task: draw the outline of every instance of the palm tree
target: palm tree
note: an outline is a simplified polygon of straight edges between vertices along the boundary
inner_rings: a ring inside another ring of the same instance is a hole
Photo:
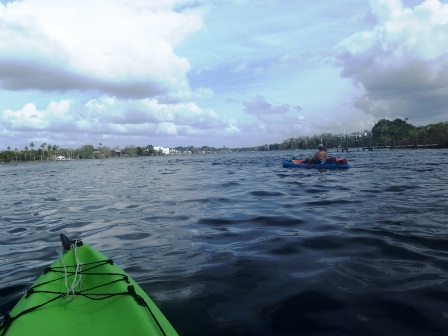
[[[31,156],[35,156],[33,154],[33,148],[35,145],[32,141],[30,144],[31,152],[30,159],[31,161]]]
[[[47,150],[48,156],[47,154],[47,159],[50,160],[50,156],[52,147],[52,145],[48,144],[47,146]]]
[[[28,153],[28,148],[26,145],[24,148],[24,161],[26,161],[27,151]]]
[[[55,152],[57,156],[58,153],[59,152],[57,152],[59,148],[59,146],[55,145],[54,144],[52,150],[54,154]]]
[[[41,147],[41,161],[43,161],[44,153],[46,145],[46,143],[42,143],[44,144],[41,144],[40,149]]]

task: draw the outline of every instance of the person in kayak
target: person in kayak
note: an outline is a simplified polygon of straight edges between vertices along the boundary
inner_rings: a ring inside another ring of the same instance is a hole
[[[326,161],[328,157],[327,154],[327,152],[323,144],[319,144],[317,148],[318,148],[318,150],[313,157],[305,160],[305,162],[314,163],[320,163],[324,164]]]

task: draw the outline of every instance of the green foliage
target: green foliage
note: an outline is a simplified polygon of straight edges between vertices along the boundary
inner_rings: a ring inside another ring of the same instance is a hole
[[[298,137],[285,140],[280,144],[275,144],[260,146],[257,150],[265,150],[269,145],[269,150],[315,149],[319,143],[323,143],[326,148],[344,148],[348,142],[348,147],[368,147],[369,135],[371,135],[371,140],[378,144],[387,145],[395,144],[410,145],[428,144],[448,147],[448,122],[441,122],[440,123],[417,127],[408,123],[408,119],[396,119],[392,121],[384,119],[380,119],[374,126],[371,131],[365,130],[360,133],[354,133],[346,135],[336,135],[328,133],[324,133],[319,135]]]
[[[136,146],[133,146],[132,145],[125,147],[123,150],[124,155],[131,157],[136,157],[137,155],[138,150]]]
[[[94,158],[94,152],[95,150],[93,146],[91,145],[84,145],[79,149],[77,153],[79,158],[82,159],[90,159]]]
[[[403,140],[412,137],[415,132],[412,132],[415,130],[415,126],[407,123],[407,119],[403,120],[401,119],[397,119],[390,121],[385,119],[381,119],[376,123],[372,129],[372,134],[374,138],[380,141],[389,141],[393,139],[399,139]]]
[[[390,121],[385,119],[381,119],[376,123],[372,129],[373,138],[380,143],[389,143],[393,142],[397,144],[413,144],[416,146],[420,144],[436,144],[442,147],[448,147],[448,122],[441,122],[424,126],[417,127],[407,123],[407,120],[397,119]]]
[[[151,156],[160,155],[160,152],[154,149],[155,148],[151,145],[147,145],[146,147],[142,148],[142,155],[145,156]]]
[[[10,150],[8,150],[0,153],[0,162],[4,162],[6,163],[15,161],[14,152]]]

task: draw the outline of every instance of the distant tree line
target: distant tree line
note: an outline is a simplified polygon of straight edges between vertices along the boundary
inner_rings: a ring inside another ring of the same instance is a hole
[[[60,157],[67,159],[101,159],[115,157],[159,156],[160,155],[165,155],[162,151],[157,149],[153,145],[148,145],[144,147],[130,145],[120,150],[118,146],[111,148],[100,144],[96,147],[92,145],[85,145],[79,148],[74,149],[61,147],[56,145],[52,145],[44,143],[36,148],[35,144],[31,141],[30,145],[22,149],[7,147],[7,150],[0,152],[0,162],[6,163],[11,162],[45,161],[56,160]],[[217,149],[218,148],[206,146],[198,148],[192,146],[180,147],[173,148],[178,153],[200,154],[205,153],[216,153],[230,150],[226,147]]]
[[[286,139],[280,144],[266,144],[257,148],[259,150],[278,150],[301,149],[315,149],[321,142],[328,148],[360,147],[366,145],[369,140],[376,146],[412,146],[417,147],[423,145],[431,145],[446,148],[448,147],[448,122],[441,122],[424,126],[415,126],[407,122],[409,119],[396,119],[392,121],[384,119],[380,119],[371,130],[366,130],[349,134],[339,134],[324,133],[319,135],[307,136]]]
[[[319,135],[307,136],[286,139],[280,144],[266,144],[262,146],[230,149],[226,147],[218,148],[207,146],[198,147],[190,146],[181,146],[174,148],[177,153],[201,154],[210,153],[219,153],[231,151],[251,151],[256,150],[260,151],[275,150],[306,149],[315,149],[321,142],[328,148],[338,148],[364,146],[368,138],[378,146],[406,146],[435,145],[446,148],[448,147],[448,122],[443,122],[417,127],[407,122],[409,119],[396,119],[392,121],[381,119],[376,123],[372,129],[350,134],[338,134],[324,133]],[[38,147],[32,142],[22,149],[7,147],[7,150],[0,152],[0,162],[18,162],[55,160],[59,156],[63,156],[69,159],[99,159],[117,156],[133,157],[140,156],[151,156],[164,155],[160,150],[156,150],[151,144],[144,147],[130,145],[121,150],[117,147],[111,148],[99,143],[97,147],[90,145],[85,145],[77,149],[65,148],[55,145],[43,143]]]
[[[112,148],[104,146],[100,143],[96,148],[92,145],[85,145],[79,148],[74,149],[70,148],[63,148],[56,145],[52,145],[44,143],[35,149],[35,145],[32,141],[29,146],[25,146],[24,149],[12,148],[8,145],[7,150],[0,152],[0,162],[15,162],[38,161],[42,161],[55,160],[59,157],[63,157],[67,159],[94,159],[109,158],[115,156],[132,156],[155,155],[163,155],[160,151],[155,150],[153,146],[149,145],[145,147],[128,146],[121,151],[118,147]]]

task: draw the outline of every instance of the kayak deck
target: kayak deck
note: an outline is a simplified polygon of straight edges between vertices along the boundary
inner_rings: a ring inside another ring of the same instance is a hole
[[[50,266],[46,268],[44,272],[23,296],[18,303],[0,325],[0,335],[62,335],[66,336],[77,335],[89,336],[112,335],[177,335],[176,331],[155,304],[135,281],[110,259],[90,246],[79,241],[73,241],[69,249]]]

